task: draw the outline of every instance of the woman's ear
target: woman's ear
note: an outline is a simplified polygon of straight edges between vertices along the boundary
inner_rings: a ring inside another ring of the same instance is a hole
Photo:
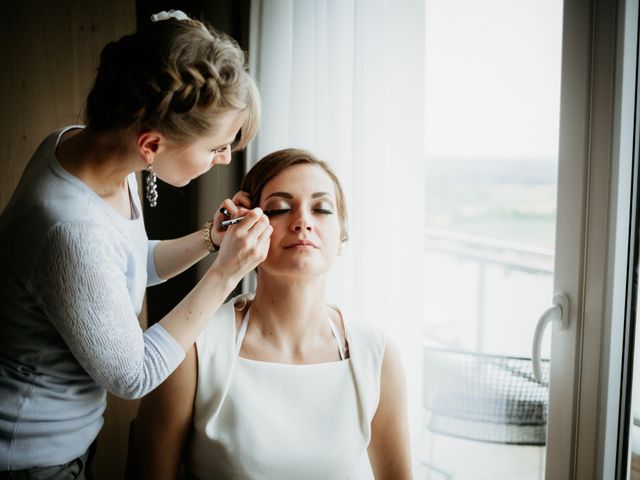
[[[143,160],[147,166],[152,165],[156,155],[159,151],[164,140],[164,138],[158,133],[154,131],[147,131],[139,134],[137,138],[137,148]]]
[[[338,247],[338,256],[342,256],[343,253],[346,248],[346,239],[342,239]]]

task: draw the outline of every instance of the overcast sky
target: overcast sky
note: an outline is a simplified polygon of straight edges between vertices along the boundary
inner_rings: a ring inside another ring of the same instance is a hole
[[[562,5],[561,0],[426,0],[426,119],[425,151],[430,158],[553,159],[557,158],[561,47]]]

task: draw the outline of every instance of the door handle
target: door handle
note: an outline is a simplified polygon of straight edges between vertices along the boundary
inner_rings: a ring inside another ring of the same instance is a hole
[[[560,293],[553,296],[553,306],[549,307],[541,316],[538,321],[536,327],[533,340],[532,357],[532,366],[534,376],[538,382],[542,382],[541,359],[541,345],[544,333],[548,324],[554,319],[560,330],[564,330],[568,327],[569,317],[569,299],[565,293]]]

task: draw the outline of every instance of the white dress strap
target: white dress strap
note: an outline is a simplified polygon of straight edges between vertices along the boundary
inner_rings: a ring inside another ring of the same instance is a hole
[[[334,323],[330,318],[329,321],[330,326],[333,336],[336,341],[338,348],[340,359],[341,360],[345,360],[345,352],[343,340],[337,328]]]
[[[241,350],[242,344],[248,327],[249,319],[250,307],[246,312],[244,316],[236,338],[236,344],[235,342],[236,351],[236,355],[239,355]],[[329,323],[332,334],[336,342],[338,348],[340,360],[345,360],[345,351],[343,339],[333,321],[329,318]]]
[[[242,321],[241,325],[236,338],[236,355],[239,355],[244,338],[247,330],[249,319],[249,315],[250,309],[247,309]]]

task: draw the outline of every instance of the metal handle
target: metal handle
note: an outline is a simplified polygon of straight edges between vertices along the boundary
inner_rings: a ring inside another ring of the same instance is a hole
[[[542,381],[541,363],[541,345],[544,333],[547,326],[554,319],[560,330],[564,330],[568,327],[569,315],[569,301],[567,295],[563,293],[554,295],[553,302],[553,306],[547,309],[541,316],[537,323],[534,335],[532,353],[532,365],[534,377],[540,382]]]

